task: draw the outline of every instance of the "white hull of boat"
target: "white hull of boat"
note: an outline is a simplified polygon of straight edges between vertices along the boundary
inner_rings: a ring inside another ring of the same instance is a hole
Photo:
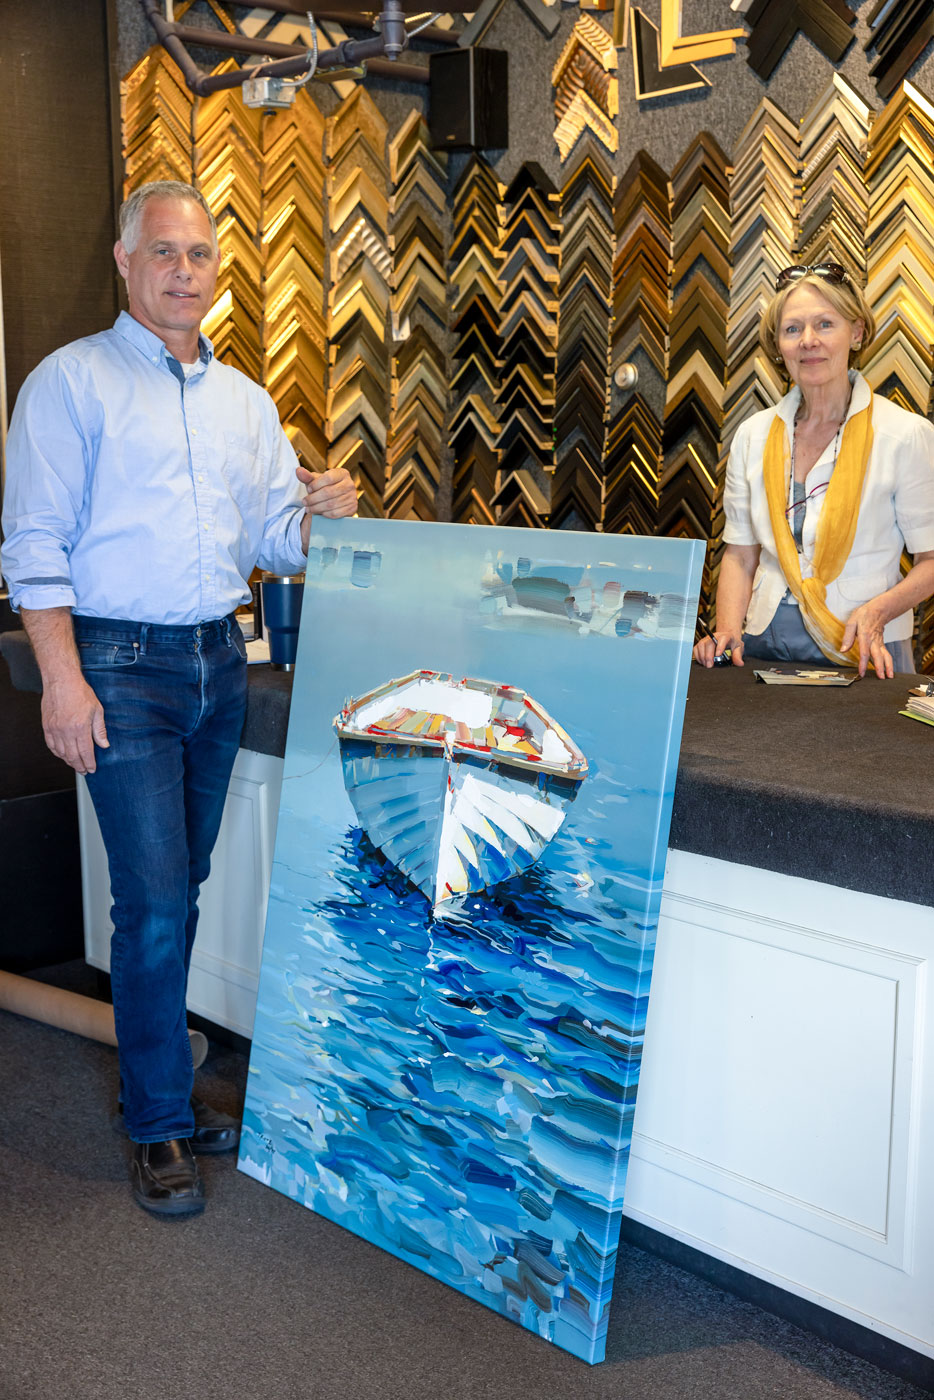
[[[416,744],[378,744],[342,736],[340,741],[345,785],[360,824],[372,843],[424,894],[436,909],[451,900],[484,890],[533,866],[559,829],[580,786],[579,782],[545,773],[526,772]]]

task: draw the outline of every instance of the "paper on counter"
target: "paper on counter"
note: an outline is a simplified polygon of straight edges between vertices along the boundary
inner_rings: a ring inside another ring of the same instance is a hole
[[[767,684],[829,687],[848,686],[858,679],[858,672],[848,673],[836,670],[816,669],[796,669],[792,671],[783,671],[773,668],[762,670],[754,670],[756,679]]]

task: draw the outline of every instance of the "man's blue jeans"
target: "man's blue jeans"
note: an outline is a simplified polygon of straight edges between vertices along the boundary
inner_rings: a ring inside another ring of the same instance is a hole
[[[74,616],[75,633],[84,676],[102,703],[110,747],[96,749],[96,772],[86,778],[108,856],[112,902],[111,976],[125,1116],[129,1136],[139,1143],[191,1136],[193,1070],[185,1010],[188,972],[197,923],[198,890],[208,874],[245,714],[247,669],[242,634],[233,618],[180,627]]]

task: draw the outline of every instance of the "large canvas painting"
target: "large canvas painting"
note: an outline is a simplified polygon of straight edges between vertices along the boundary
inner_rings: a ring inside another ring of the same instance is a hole
[[[317,522],[311,543],[240,1157],[240,1169],[589,1362],[603,1358],[704,544],[690,541],[381,521]]]

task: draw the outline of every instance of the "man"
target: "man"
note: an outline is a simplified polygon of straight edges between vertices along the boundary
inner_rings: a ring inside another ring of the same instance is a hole
[[[338,518],[356,510],[356,489],[343,469],[314,475],[300,468],[268,395],[239,372],[216,361],[199,324],[212,304],[219,263],[215,221],[194,187],[158,181],[135,190],[122,208],[115,259],[130,301],[113,328],[67,346],[45,359],[23,385],[9,431],[3,570],[43,674],[43,727],[49,748],[86,777],[109,858],[114,927],[111,972],[126,1130],[133,1143],[131,1169],[135,1200],[152,1214],[191,1215],[205,1202],[194,1153],[236,1147],[237,1125],[192,1099],[193,1071],[184,1010],[200,883],[206,878],[242,727],[246,696],[245,649],[233,610],[249,597],[248,578],[255,565],[289,575],[303,569],[312,513]]]

